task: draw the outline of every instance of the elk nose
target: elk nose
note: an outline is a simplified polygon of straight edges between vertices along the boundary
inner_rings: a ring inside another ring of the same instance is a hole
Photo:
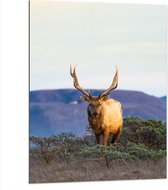
[[[93,114],[94,117],[97,117],[98,115],[97,111],[96,113],[95,111]]]

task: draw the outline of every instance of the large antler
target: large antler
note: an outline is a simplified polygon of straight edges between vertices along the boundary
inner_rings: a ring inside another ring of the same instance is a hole
[[[115,89],[116,87],[117,89],[118,83],[118,70],[116,65],[116,72],[111,85],[109,88],[99,95],[99,97],[102,97],[108,95],[110,92],[111,91]]]
[[[71,75],[73,79],[73,83],[74,87],[80,91],[85,95],[88,97],[91,97],[90,93],[82,89],[79,84],[76,74],[76,65],[73,70],[71,64],[70,66],[70,75]]]

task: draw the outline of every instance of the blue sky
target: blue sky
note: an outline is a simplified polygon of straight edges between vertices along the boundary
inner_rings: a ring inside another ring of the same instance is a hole
[[[72,81],[69,72],[69,66],[77,64],[77,72],[80,83],[83,88],[103,89],[108,87],[111,83],[115,70],[115,65],[117,65],[119,70],[119,84],[118,89],[134,90],[143,91],[151,95],[161,96],[166,94],[166,6],[156,5],[134,5],[103,3],[62,2],[50,1],[43,1],[31,0],[30,19],[31,23],[30,28],[30,90],[48,89],[73,88]]]

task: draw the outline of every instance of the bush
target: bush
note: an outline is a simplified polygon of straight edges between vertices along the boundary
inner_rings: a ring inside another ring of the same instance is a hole
[[[162,158],[165,156],[166,156],[166,151],[161,149],[161,151],[160,149],[158,153],[158,151],[151,150],[153,149],[149,149],[143,144],[137,144],[129,142],[128,141],[127,148],[127,152],[131,155],[135,157],[133,158],[142,159],[151,158],[155,159]]]
[[[121,137],[121,143],[125,144],[129,141],[138,144],[138,143],[143,144],[149,148],[156,150],[163,149],[167,148],[166,147],[166,124],[161,122],[162,121],[150,120],[145,120],[147,121],[137,118],[131,118],[133,117],[124,119],[124,125]]]
[[[36,146],[30,148],[30,155],[33,159],[37,159],[42,160],[47,164],[49,164],[53,161],[62,161],[67,163],[77,161],[82,162],[89,159],[97,161],[103,163],[108,167],[111,160],[122,160],[145,159],[160,159],[166,156],[166,124],[160,121],[152,120],[144,120],[137,118],[125,118],[124,121],[124,126],[120,140],[120,143],[116,144],[112,144],[107,147],[100,145],[96,145],[95,138],[92,133],[88,133],[88,134],[82,137],[77,137],[71,133],[62,133],[58,135],[49,137],[40,137],[30,136],[30,142]]]
[[[121,144],[114,144],[107,147],[107,148],[103,146],[99,145],[94,146],[92,147],[86,146],[86,145],[82,147],[79,153],[79,155],[81,155],[86,158],[92,158],[94,159],[106,156],[111,160],[118,159],[127,159],[125,160],[132,159],[142,159],[153,158],[151,159],[160,158],[164,158],[162,157],[166,156],[166,150],[162,150],[156,151],[149,149],[143,144],[137,144],[130,142],[129,142],[124,146]]]

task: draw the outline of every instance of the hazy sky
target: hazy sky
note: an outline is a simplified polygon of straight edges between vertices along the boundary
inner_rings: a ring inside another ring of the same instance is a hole
[[[69,73],[69,66],[77,64],[77,72],[80,85],[84,88],[99,88],[103,89],[108,87],[111,83],[115,70],[115,65],[117,65],[119,70],[119,84],[118,89],[122,89],[143,91],[151,95],[161,96],[166,94],[166,6],[156,5],[133,5],[104,3],[61,2],[51,1],[43,1],[31,0],[30,16],[30,86],[31,90],[44,89],[73,88],[72,80]]]

